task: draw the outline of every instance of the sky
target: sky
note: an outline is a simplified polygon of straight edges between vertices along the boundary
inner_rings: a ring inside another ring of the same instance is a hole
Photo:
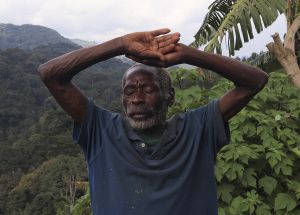
[[[193,37],[200,27],[208,10],[208,7],[214,0],[144,0],[53,0],[0,0],[0,23],[11,23],[16,25],[27,24],[32,24],[45,26],[53,29],[57,31],[63,36],[72,39],[80,39],[100,43],[125,34],[138,31],[145,31],[168,27],[174,32],[181,32],[181,43],[189,44],[193,41]],[[268,42],[272,42],[271,35],[277,32],[282,36],[286,30],[285,19],[282,15],[273,25],[269,27],[262,33],[254,37],[255,39],[248,43],[246,43],[242,49],[235,54],[238,56],[249,56],[253,52],[259,52],[263,50],[268,50],[264,47]]]

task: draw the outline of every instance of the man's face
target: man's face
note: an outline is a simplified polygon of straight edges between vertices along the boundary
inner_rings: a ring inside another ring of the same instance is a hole
[[[166,119],[167,107],[167,103],[161,91],[161,88],[155,76],[156,72],[146,68],[137,66],[126,72],[124,79],[123,90],[123,105],[124,111],[132,127],[136,129],[147,129],[160,124],[164,123]]]

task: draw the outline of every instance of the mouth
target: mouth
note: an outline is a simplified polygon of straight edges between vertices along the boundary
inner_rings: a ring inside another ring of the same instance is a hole
[[[133,119],[138,121],[147,119],[148,118],[151,116],[151,113],[147,112],[135,112],[128,114],[129,117]]]

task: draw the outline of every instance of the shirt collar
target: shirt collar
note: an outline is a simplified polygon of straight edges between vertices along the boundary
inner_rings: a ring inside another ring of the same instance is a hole
[[[168,142],[173,140],[176,136],[178,132],[178,123],[176,119],[174,118],[178,118],[178,116],[174,116],[167,120],[166,123],[165,130],[162,135],[162,142]],[[123,117],[123,122],[128,138],[132,141],[143,141],[141,137],[139,137],[130,124],[127,118],[125,117]]]

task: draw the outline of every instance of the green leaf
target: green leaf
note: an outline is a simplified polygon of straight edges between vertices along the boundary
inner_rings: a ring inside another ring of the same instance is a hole
[[[195,41],[191,44],[195,47],[206,45],[205,50],[213,52],[221,53],[221,44],[225,35],[228,36],[228,46],[230,55],[234,55],[234,50],[237,50],[242,47],[242,43],[239,32],[242,32],[244,42],[246,42],[253,38],[252,21],[257,32],[261,32],[263,28],[263,23],[265,28],[272,24],[277,18],[279,14],[284,12],[286,5],[284,0],[273,0],[271,5],[268,0],[251,1],[247,0],[215,0],[211,5],[202,25],[195,36]],[[237,26],[241,26],[239,30]]]
[[[298,148],[294,148],[290,149],[299,159],[300,157],[300,149]]]
[[[243,176],[242,184],[245,186],[250,186],[256,188],[256,177],[257,175],[254,169],[252,168],[248,168],[244,173],[244,178]]]
[[[234,190],[234,186],[230,184],[223,184],[218,187],[218,198],[219,198],[223,201],[229,204],[231,202],[232,198],[232,193]]]
[[[288,194],[284,193],[279,193],[276,198],[275,200],[274,209],[276,211],[283,209],[286,209],[286,211],[290,211],[294,209],[297,205],[296,201]]]
[[[275,121],[277,121],[281,120],[281,114],[280,116],[279,114],[275,116]]]
[[[231,165],[229,169],[226,174],[227,178],[231,181],[237,178],[237,177],[241,178],[243,176],[244,166],[240,164],[235,162],[231,162]]]
[[[274,190],[277,186],[277,180],[275,178],[267,176],[264,177],[259,180],[259,187],[264,189],[263,190],[268,194],[271,195]]]
[[[243,212],[247,211],[249,208],[248,204],[246,203],[245,198],[244,200],[241,196],[237,196],[239,197],[234,198],[231,204],[229,209],[230,213],[235,214],[243,214]]]
[[[295,193],[297,200],[299,200],[300,198],[300,182],[294,180],[290,180],[289,179],[288,184],[289,189],[293,190]]]
[[[264,204],[260,204],[262,205],[258,205],[256,211],[255,209],[255,214],[258,215],[272,215],[271,210],[271,209],[268,205]]]
[[[225,210],[222,208],[218,208],[218,215],[226,215]]]
[[[292,175],[292,169],[293,163],[291,159],[287,157],[284,158],[280,161],[282,162],[279,162],[274,168],[274,172],[275,170],[276,174],[279,174],[280,170],[283,174],[283,175],[287,175],[288,176]]]

